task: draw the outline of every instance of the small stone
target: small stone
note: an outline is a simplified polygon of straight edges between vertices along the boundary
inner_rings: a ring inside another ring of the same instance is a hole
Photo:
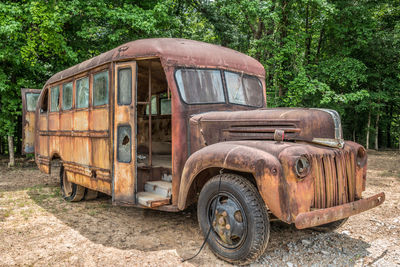
[[[343,234],[350,235],[350,232],[346,230],[341,232]]]
[[[294,266],[293,263],[289,262],[288,262],[285,264],[289,267],[293,267]]]
[[[329,251],[321,250],[321,253],[325,255],[329,255],[331,253],[327,252]]]
[[[309,240],[304,239],[301,241],[304,246],[308,246],[312,244],[313,243]]]

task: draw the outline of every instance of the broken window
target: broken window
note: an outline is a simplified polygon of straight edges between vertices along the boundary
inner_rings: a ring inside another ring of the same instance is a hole
[[[69,110],[72,108],[72,104],[73,90],[72,82],[70,82],[63,85],[62,103],[62,109],[65,110]]]
[[[176,79],[182,99],[188,104],[211,103],[224,103],[225,101],[222,79],[221,75],[220,70],[201,69],[178,69],[175,74]]]
[[[118,126],[118,143],[117,158],[119,162],[130,163],[131,161],[131,126],[129,125],[124,125],[122,126]]]
[[[93,88],[93,102],[94,106],[98,106],[108,104],[108,89],[109,85],[108,78],[108,71],[104,71],[94,75]]]
[[[51,100],[50,111],[52,112],[59,111],[59,86],[57,86],[52,88],[51,89]]]
[[[76,81],[76,108],[87,108],[89,105],[89,80],[88,76],[83,78]]]

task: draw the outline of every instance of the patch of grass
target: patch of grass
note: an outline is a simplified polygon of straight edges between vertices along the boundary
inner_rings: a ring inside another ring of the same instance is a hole
[[[94,216],[98,214],[97,210],[93,209],[91,210],[89,210],[87,214],[91,216]]]

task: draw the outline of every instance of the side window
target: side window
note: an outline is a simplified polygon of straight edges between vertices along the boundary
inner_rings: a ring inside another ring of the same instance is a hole
[[[35,111],[37,102],[39,97],[39,94],[35,93],[27,93],[26,96],[26,102],[27,110],[28,112]]]
[[[117,158],[119,162],[130,163],[131,161],[131,126],[129,125],[122,125],[118,127],[117,131],[118,139]]]
[[[49,90],[46,88],[44,92],[44,94],[41,100],[40,107],[40,113],[47,113],[48,109],[48,96]]]
[[[171,99],[165,98],[161,98],[160,101],[161,115],[171,115]]]
[[[127,105],[131,104],[132,98],[132,72],[131,68],[123,68],[118,70],[118,104],[121,105]]]
[[[50,112],[54,112],[59,111],[59,86],[56,86],[51,88],[51,97]]]
[[[75,102],[76,108],[87,108],[89,105],[89,80],[88,76],[83,78],[76,81],[76,91]]]
[[[93,104],[94,106],[98,106],[108,104],[108,92],[109,88],[108,75],[108,71],[104,71],[93,75],[94,80],[93,81]]]
[[[65,110],[70,110],[72,107],[73,89],[72,82],[70,82],[63,85],[62,103],[62,109]]]
[[[153,115],[157,115],[157,98],[156,96],[152,96],[151,103],[151,114]],[[146,105],[146,115],[149,115],[149,105]]]

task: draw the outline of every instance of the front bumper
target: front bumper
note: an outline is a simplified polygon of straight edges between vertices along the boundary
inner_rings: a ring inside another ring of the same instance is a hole
[[[349,217],[356,214],[360,213],[378,206],[384,202],[385,198],[385,194],[383,192],[367,198],[352,202],[341,205],[323,209],[316,210],[309,212],[301,213],[296,217],[295,222],[295,226],[299,229],[303,229],[316,226],[325,224]]]

